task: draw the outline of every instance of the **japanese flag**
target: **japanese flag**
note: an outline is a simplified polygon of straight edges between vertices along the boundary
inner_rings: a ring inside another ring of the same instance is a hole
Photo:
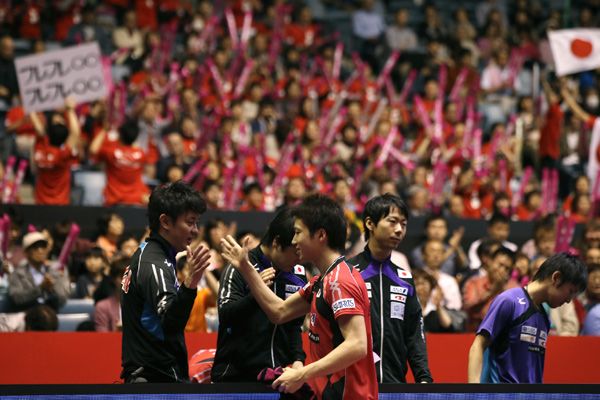
[[[578,28],[550,31],[548,33],[551,50],[553,55],[557,76],[561,76],[583,71],[592,70],[600,67],[600,29],[594,29]]]

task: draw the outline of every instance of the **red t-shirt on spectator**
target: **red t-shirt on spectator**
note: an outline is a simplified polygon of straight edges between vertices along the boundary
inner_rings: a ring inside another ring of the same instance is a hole
[[[137,17],[138,26],[142,29],[156,30],[158,26],[157,18],[157,14],[156,10],[157,2],[153,0],[135,0],[135,9]]]
[[[558,160],[560,153],[559,139],[563,120],[563,112],[560,107],[560,103],[553,103],[550,107],[546,115],[544,125],[541,130],[541,135],[539,145],[539,149],[540,157],[549,157],[555,160]]]
[[[37,139],[34,149],[34,162],[37,168],[37,174],[35,188],[35,194],[36,204],[68,205],[70,201],[71,179],[70,168],[72,164],[76,159],[73,150],[66,144],[60,147],[51,146],[47,137],[45,136]]]
[[[23,11],[21,21],[19,28],[19,34],[21,38],[26,39],[41,39],[40,14],[41,8],[34,4],[29,4]]]
[[[144,204],[144,198],[149,194],[149,190],[142,180],[144,167],[148,160],[147,156],[141,148],[131,146],[127,146],[119,142],[105,140],[101,147],[97,156],[98,160],[104,161],[106,165],[106,171],[107,181],[104,193],[104,200],[106,206],[117,204],[127,204],[140,205]]]
[[[25,112],[22,106],[16,106],[11,108],[8,112],[6,116],[5,122],[5,126],[8,127],[18,123],[26,118]],[[21,124],[17,129],[16,127],[15,133],[19,135],[28,135],[32,136],[36,135],[34,127],[31,121],[27,120]]]

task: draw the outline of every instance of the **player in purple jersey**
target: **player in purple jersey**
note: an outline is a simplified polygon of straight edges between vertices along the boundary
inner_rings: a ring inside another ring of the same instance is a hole
[[[549,320],[541,304],[546,303],[554,309],[571,300],[586,287],[587,273],[585,264],[576,257],[566,253],[560,253],[552,256],[543,263],[530,284],[522,288],[509,289],[500,294],[492,303],[489,310],[477,331],[476,337],[469,351],[468,376],[469,383],[542,383],[546,343],[550,326]]]

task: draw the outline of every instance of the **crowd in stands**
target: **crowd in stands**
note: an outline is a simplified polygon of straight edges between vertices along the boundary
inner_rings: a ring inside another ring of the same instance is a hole
[[[430,330],[457,331],[474,328],[500,288],[526,284],[540,259],[553,253],[557,235],[555,214],[565,214],[577,223],[590,221],[584,235],[599,235],[594,177],[585,175],[591,132],[599,111],[597,70],[559,79],[554,76],[546,29],[597,26],[597,4],[583,1],[577,8],[542,7],[542,1],[485,1],[446,5],[430,2],[420,6],[391,1],[322,1],[324,10],[346,13],[351,22],[352,40],[344,40],[324,19],[315,21],[312,8],[301,1],[175,1],[115,0],[107,1],[0,2],[0,127],[4,168],[9,153],[31,162],[24,180],[35,184],[35,204],[70,204],[72,170],[105,171],[104,205],[145,205],[153,185],[185,179],[201,191],[211,209],[265,211],[296,204],[308,193],[321,192],[333,196],[347,211],[355,238],[360,237],[359,213],[367,199],[379,193],[397,193],[407,200],[411,216],[429,216],[426,237],[403,264],[412,267]],[[64,239],[66,226],[40,232],[46,237],[35,241],[17,223],[3,278],[13,303],[24,309],[41,301],[57,309],[71,296],[95,298],[108,312],[116,310],[113,295],[124,260],[141,238],[123,236],[123,223],[112,215],[96,239],[78,249],[63,272],[51,277],[48,261],[58,258],[56,234]],[[77,104],[66,98],[64,108],[45,113],[26,113],[21,105],[13,60],[16,54],[30,54],[95,40],[112,64],[113,83],[108,97],[89,104]],[[592,283],[579,305],[569,304],[552,320],[560,334],[578,334],[586,310],[598,300],[598,283]],[[462,249],[460,229],[449,235],[444,217],[489,219],[489,237]],[[537,221],[534,239],[520,249],[507,241],[509,220]],[[228,227],[221,222],[211,222],[201,238],[213,248],[215,272],[223,265],[215,245]],[[18,265],[26,262],[34,272],[24,278],[34,291],[23,297],[15,296]],[[600,243],[586,236],[579,255],[594,265]],[[3,203],[16,180],[14,169],[1,168]],[[206,282],[200,307],[207,308],[214,299],[216,282]]]

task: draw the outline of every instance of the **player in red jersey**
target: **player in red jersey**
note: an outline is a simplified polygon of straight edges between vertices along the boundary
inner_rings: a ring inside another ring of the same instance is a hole
[[[310,311],[310,327],[309,331],[311,363],[299,368],[286,368],[281,376],[273,382],[273,387],[281,392],[292,393],[300,389],[305,382],[309,382],[319,399],[378,399],[378,389],[373,357],[369,301],[365,284],[358,271],[349,265],[342,254],[346,238],[346,222],[342,208],[332,200],[322,195],[313,195],[308,197],[292,212],[295,217],[293,244],[302,262],[311,262],[321,271],[305,287],[284,301],[275,295],[263,282],[260,276],[248,260],[248,247],[241,247],[230,235],[221,240],[224,258],[240,271],[258,303],[272,322],[279,324],[303,316]]]

